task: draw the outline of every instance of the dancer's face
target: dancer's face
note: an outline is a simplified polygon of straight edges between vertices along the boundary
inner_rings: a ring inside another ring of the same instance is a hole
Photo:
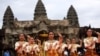
[[[69,44],[70,44],[70,39],[66,39],[66,43]]]
[[[76,43],[76,40],[74,39],[72,39],[72,43]]]
[[[34,38],[32,36],[29,40],[29,41],[32,45],[34,42]]]
[[[20,34],[19,37],[20,41],[24,41],[25,39],[25,38],[24,34]]]
[[[49,32],[49,39],[53,39],[54,37],[54,33],[53,32]]]
[[[87,36],[92,36],[92,31],[93,30],[89,29],[87,31]]]

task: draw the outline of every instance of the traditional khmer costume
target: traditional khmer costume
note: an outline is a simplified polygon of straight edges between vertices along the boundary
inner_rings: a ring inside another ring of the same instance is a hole
[[[85,56],[96,56],[95,45],[95,44],[97,40],[97,38],[95,37],[88,37],[84,39],[84,45],[86,49],[85,54]]]
[[[26,43],[27,45],[27,42],[23,41],[19,41],[15,43],[15,49],[17,53],[17,56],[25,56],[24,47]]]
[[[49,40],[45,42],[44,45],[44,49],[46,53],[46,56],[58,56],[56,49],[57,51],[57,47],[58,41],[54,40]]]

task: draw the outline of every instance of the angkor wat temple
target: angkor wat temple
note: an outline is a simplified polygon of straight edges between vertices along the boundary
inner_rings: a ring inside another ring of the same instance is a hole
[[[66,16],[62,19],[64,20],[50,20],[47,15],[45,7],[42,1],[43,0],[38,0],[38,2],[37,3],[34,11],[35,11],[33,20],[24,21],[20,21],[16,18],[15,17],[13,11],[10,6],[8,6],[4,13],[3,20],[3,25],[1,30],[0,31],[0,44],[2,44],[1,48],[0,50],[1,50],[4,43],[7,44],[8,44],[12,47],[14,47],[14,43],[18,40],[18,36],[20,33],[24,33],[26,35],[28,34],[34,36],[36,38],[38,38],[43,41],[43,40],[47,39],[47,35],[46,37],[47,32],[52,31],[55,33],[55,37],[57,37],[57,32],[59,32],[65,37],[63,38],[68,38],[66,37],[71,38],[75,37],[78,38],[84,38],[86,29],[90,28],[90,26],[88,27],[80,27],[79,25],[78,16],[76,11],[74,7],[71,5],[67,13],[66,12]],[[100,31],[100,28],[93,28],[94,30],[99,31]],[[40,35],[43,34],[45,35]]]

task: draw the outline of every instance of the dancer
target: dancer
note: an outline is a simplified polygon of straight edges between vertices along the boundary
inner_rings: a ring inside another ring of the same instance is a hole
[[[25,56],[24,47],[24,46],[27,42],[26,43],[24,34],[20,34],[19,37],[19,42],[18,40],[15,44],[15,51],[17,52],[17,56]]]
[[[56,49],[57,51],[57,46],[56,48],[58,41],[56,40],[54,40],[54,33],[52,31],[48,33],[48,39],[45,43],[44,41],[44,50],[46,54],[44,55],[49,56],[58,56]]]
[[[70,56],[70,53],[71,41],[69,38],[66,38],[66,43],[67,47],[65,47],[64,52],[64,56]]]
[[[92,36],[92,30],[90,29],[88,29],[86,33],[87,33],[87,36],[84,40],[84,45],[86,49],[85,56],[96,56],[95,45],[95,44],[97,40],[97,38]]]
[[[57,48],[58,56],[64,56],[64,51],[65,47],[66,47],[68,46],[64,43],[63,42],[63,36],[58,32],[59,39],[58,40]]]
[[[74,37],[71,41],[71,46],[69,48],[70,52],[70,56],[78,56],[77,49],[78,48],[82,46],[82,42],[81,41],[79,45],[78,43],[77,45],[76,40]]]
[[[38,45],[36,44],[35,43],[34,38],[32,36],[29,40],[29,44],[26,46],[26,50],[27,56],[39,56],[39,54],[40,50]]]

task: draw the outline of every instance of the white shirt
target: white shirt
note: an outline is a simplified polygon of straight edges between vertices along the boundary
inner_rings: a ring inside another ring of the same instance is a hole
[[[50,41],[52,40],[47,40],[49,41],[44,42],[44,50],[47,51],[48,51],[49,48],[57,49],[57,47],[56,47],[58,43],[58,41],[54,40]],[[50,48],[50,46],[51,46],[51,47]]]
[[[86,38],[84,39],[84,43],[85,47],[90,46],[93,50],[95,47],[95,43],[97,40],[97,38],[95,37],[89,37],[91,38]],[[90,45],[93,44],[92,46]]]
[[[22,52],[24,49],[24,44],[25,46],[27,42],[23,41],[19,41],[15,43],[15,50],[18,49],[17,51],[18,53],[22,53]],[[20,50],[19,48],[18,50],[19,46],[21,46]]]
[[[78,44],[71,44],[70,49],[71,47],[71,52],[73,52],[77,51],[77,48],[82,46]]]
[[[36,44],[33,44],[26,46],[26,52],[29,53],[33,50],[37,52],[41,51],[40,50],[38,45]]]

